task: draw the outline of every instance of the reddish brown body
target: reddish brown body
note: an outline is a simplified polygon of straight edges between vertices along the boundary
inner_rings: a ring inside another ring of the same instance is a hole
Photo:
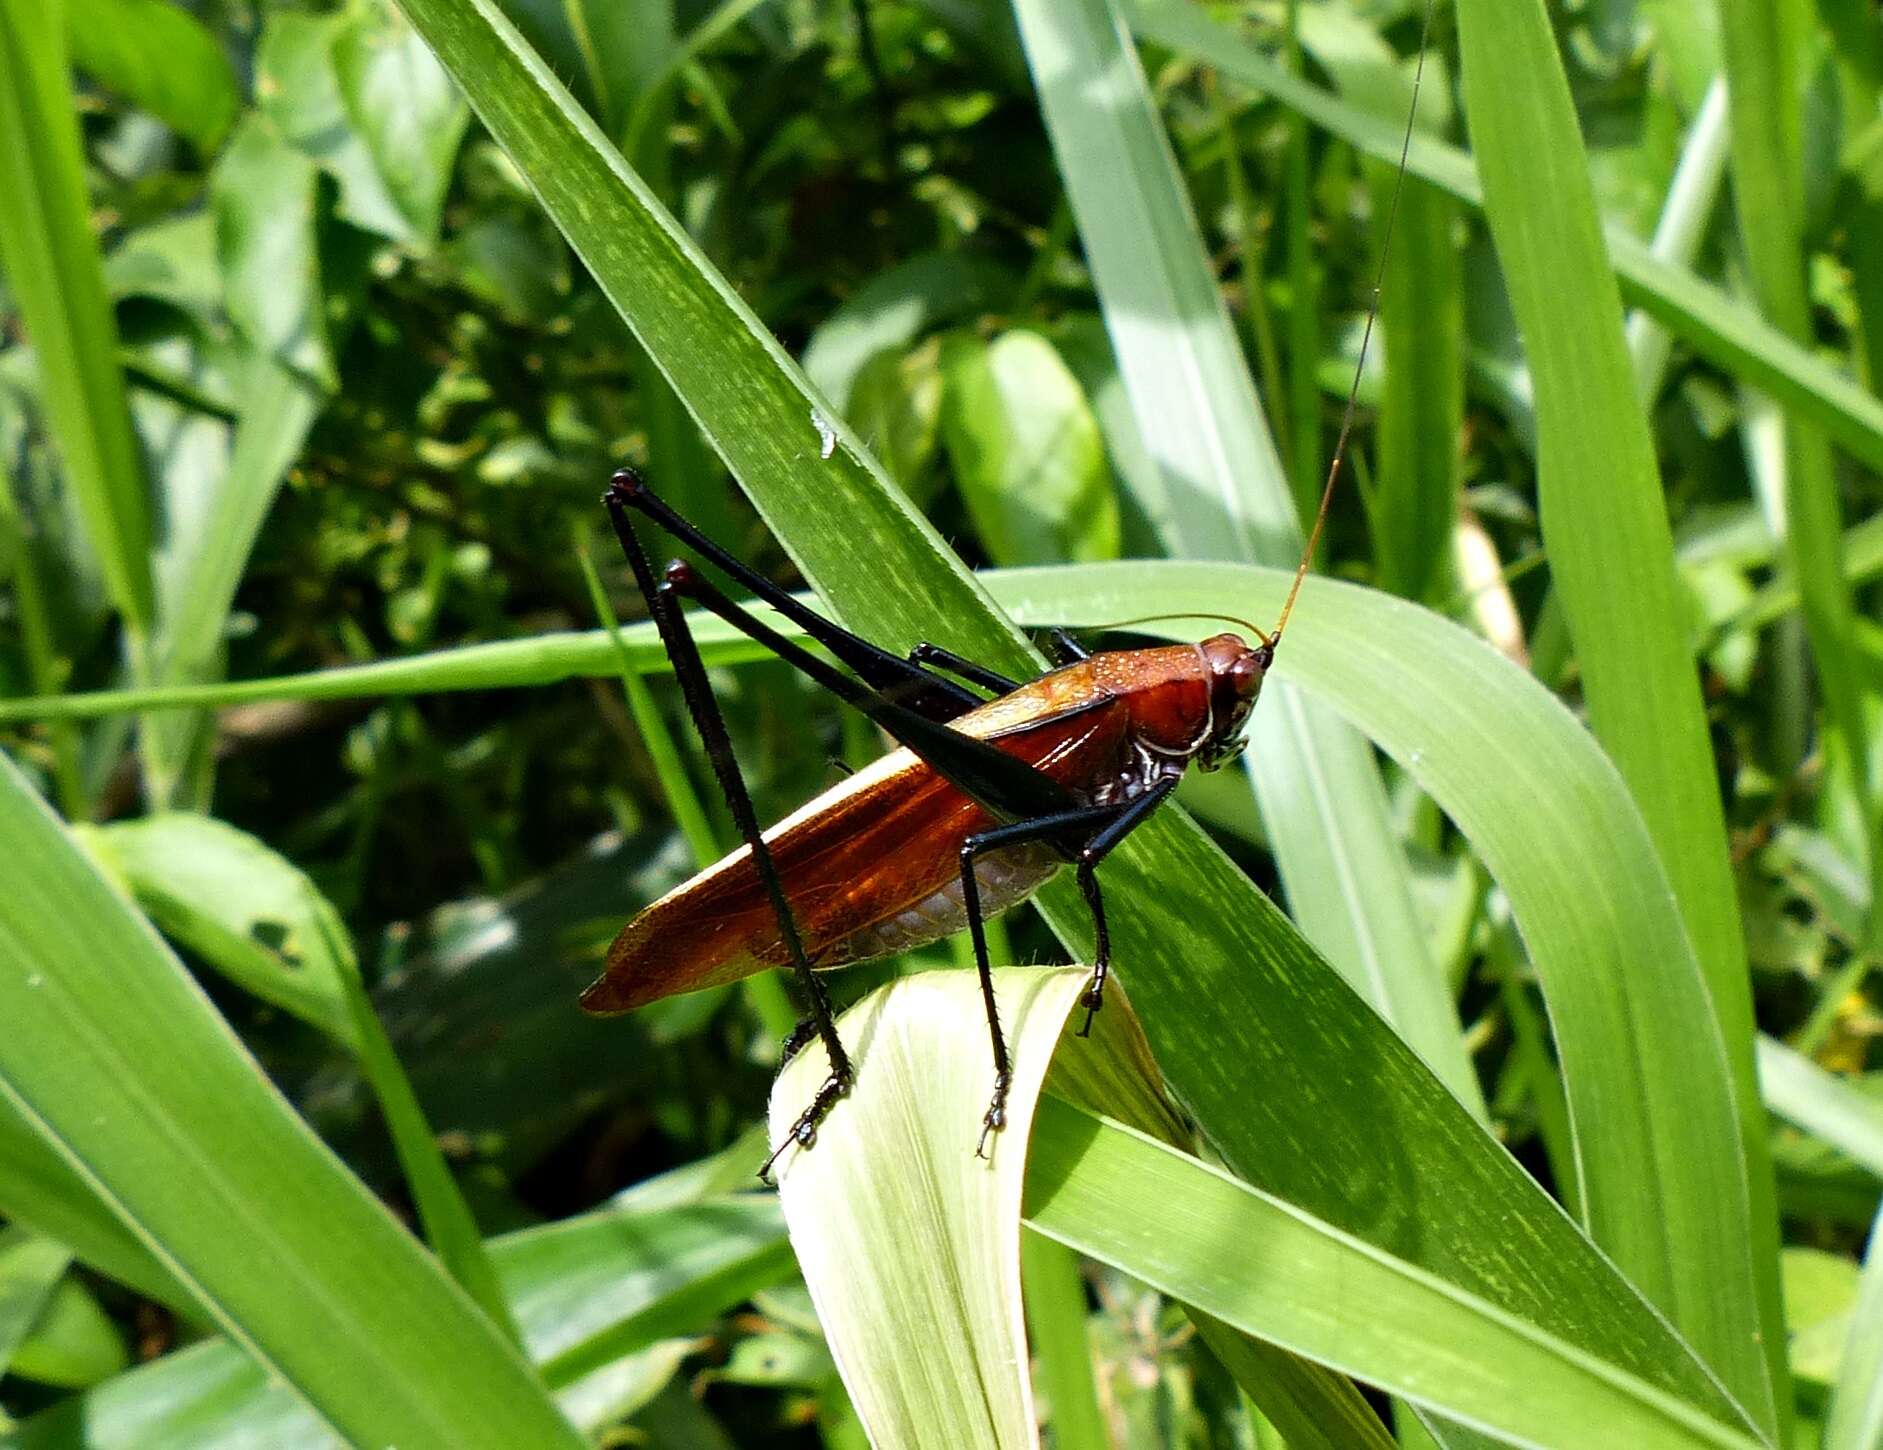
[[[827,969],[910,947],[959,929],[959,847],[997,822],[915,753],[902,748],[843,782],[768,831],[765,838],[811,965]],[[1043,676],[952,721],[951,728],[986,741],[1040,769],[1085,804],[1123,802],[1238,734],[1258,691],[1266,658],[1227,633],[1197,644],[1098,654]],[[742,848],[654,902],[624,927],[609,949],[604,974],[583,994],[582,1006],[593,1013],[621,1013],[663,997],[725,983],[790,960],[749,848]],[[1059,859],[1038,846],[985,857],[976,875],[989,914],[1023,898],[1054,872]]]

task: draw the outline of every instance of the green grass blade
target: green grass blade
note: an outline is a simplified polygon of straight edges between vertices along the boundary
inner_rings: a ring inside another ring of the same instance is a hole
[[[1856,1306],[1853,1310],[1841,1368],[1824,1428],[1822,1450],[1870,1450],[1883,1441],[1883,1215],[1872,1227]]]
[[[1615,1201],[1600,1193],[1587,1202],[1591,1229],[1771,1429],[1774,1385],[1783,1383],[1775,1196],[1754,1062],[1751,993],[1712,749],[1688,639],[1654,445],[1641,407],[1572,102],[1543,6],[1535,0],[1460,0],[1460,31],[1468,116],[1478,146],[1489,220],[1536,390],[1539,510],[1554,583],[1571,629],[1594,730],[1630,788],[1671,882],[1720,1023],[1739,1110],[1743,1151],[1723,1158],[1715,1171],[1748,1175],[1757,1299],[1740,1300],[1686,1242],[1663,1237],[1660,1223],[1609,1221]]]
[[[586,1363],[608,1366],[594,1378],[636,1370],[636,1360],[666,1360],[649,1366],[664,1381],[679,1357],[653,1339],[675,1322],[695,1331],[745,1299],[790,1277],[794,1266],[775,1199],[753,1195],[670,1203],[658,1209],[606,1210],[502,1236],[488,1246],[534,1360],[542,1366],[566,1411],[591,1431],[603,1428],[616,1413],[586,1414],[590,1379],[579,1368]],[[339,1443],[288,1389],[225,1339],[184,1348],[29,1418],[12,1434],[0,1433],[0,1450],[52,1450],[82,1441],[91,1450],[142,1450],[155,1443],[200,1447],[335,1447]],[[753,1147],[739,1169],[746,1179],[761,1150]]]
[[[1021,1270],[1030,1346],[1046,1404],[1045,1423],[1052,1432],[1055,1450],[1109,1450],[1110,1441],[1099,1400],[1087,1319],[1086,1291],[1077,1256],[1058,1242],[1038,1234],[1026,1234],[1021,1241]]]
[[[1558,1446],[1756,1446],[1760,1441],[1604,1362],[1592,1358],[1465,1292],[1141,1134],[1048,1097],[1040,1106],[1028,1183],[1027,1216],[1035,1227],[1262,1338],[1270,1339],[1471,1425],[1519,1443]]]
[[[1762,1035],[1757,1042],[1759,1075],[1766,1102],[1773,1113],[1836,1148],[1883,1179],[1883,1110],[1873,1098],[1782,1043]]]
[[[1656,258],[1642,240],[1616,228],[1607,232],[1609,259],[1625,300],[1651,314],[1707,360],[1761,390],[1801,418],[1817,423],[1839,445],[1873,468],[1883,468],[1883,401],[1785,334],[1692,273]],[[1134,33],[1212,64],[1226,75],[1275,98],[1376,159],[1397,165],[1403,133],[1398,127],[1299,78],[1191,6],[1167,0],[1123,0]],[[1470,155],[1425,135],[1413,137],[1407,170],[1476,209],[1483,206],[1482,187]]]
[[[152,621],[153,599],[149,570],[150,520],[144,478],[117,365],[118,339],[88,218],[89,204],[73,94],[66,62],[61,5],[32,0],[6,0],[0,7],[0,260],[36,354],[43,406],[115,604],[133,630],[144,631]]]
[[[1208,265],[1204,244],[1130,38],[1109,0],[1020,0],[1015,12],[1139,432],[1158,469],[1164,497],[1141,500],[1172,554],[1292,566],[1303,548],[1295,501],[1266,427],[1241,348]],[[1476,1080],[1462,1046],[1455,1011],[1427,951],[1376,770],[1362,743],[1335,719],[1283,687],[1256,716],[1249,758],[1264,817],[1293,912],[1307,935],[1399,1029],[1465,1103],[1479,1103]]]
[[[80,1261],[189,1319],[198,1312],[187,1291],[154,1255],[150,1247],[113,1215],[83,1180],[9,1103],[0,1095],[0,1212],[11,1222],[31,1228],[68,1246]]]
[[[54,1240],[12,1224],[0,1229],[0,1378],[5,1376],[21,1343],[27,1338],[72,1261],[71,1251]]]
[[[1724,80],[1716,78],[1690,128],[1650,246],[1654,257],[1672,266],[1689,267],[1706,236],[1724,176],[1727,145],[1727,101]],[[1645,314],[1639,312],[1628,321],[1628,340],[1636,375],[1636,395],[1649,407],[1660,395],[1672,349],[1669,330]]]
[[[125,1221],[225,1330],[347,1438],[371,1444],[580,1444],[518,1359],[356,1180],[348,1176],[272,1089],[181,967],[81,855],[9,763],[0,763],[0,841],[13,865],[0,911],[0,1016],[14,1028],[0,1038],[0,1093]]]
[[[1604,1244],[1624,1264],[1705,1261],[1709,1295],[1749,1316],[1753,1300],[1750,1224],[1727,1066],[1690,945],[1664,894],[1666,880],[1634,805],[1597,746],[1531,677],[1433,617],[1368,592],[1310,580],[1277,668],[1329,701],[1408,770],[1459,825],[1510,897],[1549,1001],[1571,1102],[1589,1221],[1614,1237]],[[1134,564],[1071,570],[1010,571],[997,580],[997,595],[1023,618],[1094,622],[1162,609],[1273,608],[1284,587],[1273,572],[1223,566]],[[1148,992],[1134,977],[1134,994],[1162,1059]],[[1659,1029],[1673,1020],[1689,1026],[1675,1035]]]

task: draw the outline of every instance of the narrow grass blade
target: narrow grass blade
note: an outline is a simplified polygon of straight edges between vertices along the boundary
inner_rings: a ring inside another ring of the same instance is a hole
[[[134,631],[148,628],[154,609],[148,561],[151,529],[145,484],[117,364],[117,335],[89,222],[84,163],[66,58],[61,5],[32,0],[6,0],[0,7],[0,259],[36,355],[42,403],[114,602]]]
[[[1822,1441],[1823,1450],[1872,1450],[1883,1441],[1883,1215],[1872,1226],[1857,1303],[1853,1312],[1841,1370],[1834,1391]]]
[[[1016,14],[1138,430],[1161,478],[1162,497],[1139,500],[1173,555],[1292,565],[1303,547],[1295,500],[1262,417],[1254,386],[1207,260],[1204,244],[1129,35],[1109,0],[1018,0]],[[1282,687],[1255,718],[1249,755],[1259,800],[1294,914],[1307,934],[1427,1060],[1464,1103],[1478,1104],[1477,1082],[1461,1045],[1456,1016],[1413,912],[1404,861],[1391,832],[1377,771],[1363,744],[1336,719]]]
[[[4,1096],[0,1095],[0,1213],[15,1224],[28,1227],[69,1247],[81,1262],[188,1319],[198,1313],[194,1300],[145,1243],[110,1211],[81,1176],[35,1130]]]
[[[56,1241],[11,1224],[0,1229],[0,1377],[5,1377],[18,1347],[32,1329],[72,1261],[72,1252]]]
[[[1137,1132],[1047,1097],[1040,1105],[1027,1190],[1026,1213],[1032,1226],[1244,1329],[1515,1443],[1564,1447],[1757,1446],[1760,1441],[1510,1315]]]
[[[357,1181],[348,1176],[272,1089],[181,967],[80,854],[8,762],[0,762],[0,841],[13,864],[0,910],[0,1016],[14,1029],[0,1037],[0,1093],[150,1247],[220,1325],[339,1432],[362,1444],[581,1444],[504,1342]]]
[[[1052,1434],[1055,1450],[1110,1450],[1110,1441],[1099,1400],[1089,1335],[1086,1291],[1077,1256],[1057,1241],[1038,1234],[1026,1234],[1021,1241],[1021,1268],[1029,1341],[1046,1407],[1045,1424]]]
[[[1774,1114],[1830,1144],[1883,1179],[1883,1111],[1874,1098],[1835,1076],[1781,1042],[1762,1035],[1757,1040],[1760,1081],[1767,1105]]]
[[[1883,468],[1883,401],[1693,273],[1657,259],[1642,240],[1616,228],[1607,234],[1610,263],[1626,300],[1648,312],[1709,361],[1766,393],[1798,416],[1815,422],[1852,455],[1874,468]],[[1195,8],[1172,0],[1123,0],[1133,30],[1142,38],[1175,48],[1309,116],[1316,124],[1377,159],[1397,165],[1402,135],[1397,127],[1295,76]],[[1415,135],[1408,158],[1408,171],[1481,210],[1484,194],[1470,155],[1429,137]]]
[[[1783,1373],[1775,1195],[1753,1053],[1752,1000],[1713,755],[1687,633],[1654,445],[1641,407],[1571,97],[1541,0],[1460,0],[1460,31],[1467,109],[1481,160],[1487,215],[1536,388],[1539,511],[1554,583],[1572,633],[1594,730],[1629,786],[1671,882],[1721,1027],[1740,1118],[1741,1151],[1716,1164],[1716,1172],[1746,1174],[1754,1243],[1754,1300],[1724,1293],[1714,1269],[1652,1222],[1617,1222],[1607,1217],[1615,1203],[1599,1195],[1588,1203],[1592,1230],[1650,1297],[1668,1312],[1769,1429]]]

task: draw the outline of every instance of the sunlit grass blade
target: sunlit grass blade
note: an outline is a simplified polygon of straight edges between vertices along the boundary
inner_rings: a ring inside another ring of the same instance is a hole
[[[1015,11],[1138,432],[1157,468],[1162,495],[1139,500],[1172,555],[1288,565],[1299,559],[1303,541],[1296,501],[1282,467],[1131,38],[1109,0],[1020,0]],[[1363,745],[1336,719],[1283,686],[1256,715],[1248,759],[1292,912],[1305,933],[1396,1026],[1464,1102],[1476,1104],[1478,1092],[1448,995],[1432,964],[1413,908],[1404,859],[1391,831],[1376,768]],[[1318,500],[1318,423],[1311,418],[1296,447],[1312,447]]]
[[[1510,1315],[1143,1135],[1048,1097],[1039,1107],[1026,1202],[1028,1221],[1036,1228],[1230,1322],[1462,1421],[1520,1443],[1568,1447],[1757,1446],[1760,1440]]]
[[[1869,1094],[1829,1073],[1781,1042],[1762,1035],[1757,1041],[1759,1074],[1765,1099],[1773,1113],[1830,1144],[1883,1179],[1883,1111]]]
[[[1127,999],[1112,997],[1085,1040],[1066,1031],[1089,970],[999,968],[994,980],[1015,1073],[1003,1132],[990,1140],[988,1159],[974,1156],[994,1079],[978,979],[963,971],[904,978],[845,1013],[839,1028],[858,1068],[858,1083],[821,1129],[811,1151],[788,1148],[780,1163],[781,1200],[820,1320],[858,1412],[877,1444],[1019,1446],[1038,1443],[1021,1300],[1020,1211],[1029,1124],[1050,1064],[1054,1088],[1106,1102],[1164,1137],[1183,1137],[1182,1127],[1163,1100]],[[1300,1401],[1273,1407],[1292,1430],[1299,1419],[1304,1447],[1320,1442],[1310,1426],[1373,1418],[1347,1382],[1264,1346],[1247,1346],[1235,1329],[1205,1321],[1200,1327],[1234,1370],[1258,1367],[1257,1384],[1280,1372]],[[821,1046],[812,1045],[782,1073],[772,1097],[771,1132],[781,1142],[828,1069]],[[906,1249],[911,1225],[919,1226],[920,1252]],[[1082,1293],[1076,1333],[1083,1348]]]
[[[1607,233],[1610,262],[1625,299],[1658,319],[1699,354],[1726,371],[1763,390],[1788,409],[1819,424],[1836,442],[1873,468],[1883,468],[1883,401],[1693,273],[1659,260],[1640,239],[1618,229]],[[1377,159],[1397,164],[1402,135],[1397,127],[1297,77],[1194,7],[1174,0],[1123,0],[1133,30],[1141,37],[1181,51],[1309,116],[1315,123]],[[1408,171],[1481,210],[1484,195],[1470,155],[1431,137],[1415,136],[1408,157]]]
[[[1028,1130],[1056,1043],[1088,975],[1084,968],[999,971],[995,988],[1015,1074],[1007,1101],[1008,1127],[990,1139],[987,1159],[975,1154],[994,1083],[991,1052],[962,1050],[988,1030],[978,984],[970,973],[930,973],[904,979],[872,995],[843,1017],[839,1029],[857,1069],[857,1084],[825,1121],[811,1150],[787,1147],[776,1169],[786,1221],[824,1332],[858,1413],[875,1443],[909,1448],[1038,1444],[1021,1297],[1019,1222]],[[830,1071],[822,1045],[813,1043],[785,1068],[774,1087],[770,1117],[773,1142],[787,1142],[794,1121]]]
[[[0,1039],[0,1093],[185,1285],[204,1310],[338,1431],[361,1443],[580,1444],[513,1352],[364,1188],[343,1170],[278,1096],[178,962],[76,849],[9,762],[0,762],[0,842],[13,865],[0,910],[0,1015],[11,1027]]]
[[[32,0],[6,0],[0,7],[0,261],[36,355],[40,397],[114,602],[134,630],[148,628],[154,610],[149,565],[150,523],[145,483],[116,360],[117,334],[89,221],[85,173],[65,48],[61,7]]]
[[[1641,407],[1572,101],[1544,8],[1533,0],[1461,0],[1460,29],[1467,110],[1478,145],[1488,219],[1535,386],[1539,511],[1554,584],[1572,635],[1593,729],[1630,788],[1673,888],[1721,1027],[1739,1113],[1742,1150],[1715,1167],[1747,1178],[1757,1306],[1724,1300],[1714,1268],[1697,1261],[1690,1244],[1663,1239],[1661,1224],[1612,1220],[1615,1203],[1600,1194],[1588,1204],[1593,1233],[1696,1344],[1769,1429],[1777,1385],[1784,1384],[1775,1197],[1753,1051],[1751,991],[1712,747],[1686,629],[1656,451]]]

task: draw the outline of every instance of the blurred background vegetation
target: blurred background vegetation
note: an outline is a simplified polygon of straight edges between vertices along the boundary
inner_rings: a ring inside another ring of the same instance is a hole
[[[658,373],[424,45],[385,4],[5,0],[0,189],[0,696],[31,697],[289,675],[594,625],[591,564],[621,620],[641,615],[596,503],[614,466],[643,465],[687,515],[780,581],[799,579]],[[197,964],[218,1005],[323,1135],[378,1189],[410,1208],[370,1075],[307,1003],[268,992],[267,925],[313,931],[287,859],[331,902],[405,1070],[486,1234],[562,1219],[686,1164],[738,1181],[791,1009],[774,983],[693,995],[615,1022],[583,1020],[572,1004],[620,921],[734,836],[695,760],[696,808],[654,754],[617,680],[567,679],[516,690],[256,702],[0,727],[0,742]],[[505,10],[787,350],[971,566],[1093,561],[1167,552],[1132,475],[1147,469],[1012,17],[980,0],[736,0],[615,5],[506,0]],[[1795,1368],[1807,1421],[1835,1376],[1877,1191],[1874,957],[1862,792],[1827,784],[1805,628],[1775,540],[1787,473],[1770,402],[1643,316],[1630,335],[1657,448],[1737,872],[1757,1011],[1780,1082],[1797,1054],[1846,1077],[1843,1136],[1782,1126],[1775,1134]],[[1451,614],[1575,702],[1581,682],[1538,529],[1532,384],[1482,216],[1415,182],[1388,277],[1386,343],[1428,363],[1363,377],[1360,426],[1320,566]],[[1369,300],[1391,170],[1186,56],[1148,46],[1144,63],[1297,500],[1319,490]],[[1682,0],[1588,0],[1551,6],[1605,219],[1744,299],[1760,287],[1759,243],[1733,220],[1715,8]],[[673,1334],[597,1418],[676,1445],[857,1443],[790,1259],[768,1249]],[[1873,6],[1819,0],[1794,90],[1809,349],[1871,390],[1883,360],[1883,67]],[[1454,987],[1471,1063],[1497,1133],[1546,1182],[1563,1104],[1544,1067],[1547,1027],[1504,901],[1428,800],[1395,774],[1391,802],[1432,957]],[[194,1333],[149,1296],[55,1255],[18,1225],[0,1230],[0,1268],[39,1295],[12,1345],[0,1334],[0,1406],[54,1443],[73,1391],[131,1395],[128,1365],[166,1355]],[[1225,1374],[1157,1297],[1108,1269],[1089,1276],[1101,1398],[1117,1444],[1230,1444],[1254,1432]],[[1409,0],[1210,7],[1369,116],[1399,118],[1423,6]],[[759,661],[721,672],[722,695],[763,817],[778,817],[878,747],[784,668]],[[1186,784],[1182,798],[1260,884],[1278,879],[1247,782],[1235,772]],[[1833,475],[1860,607],[1883,563],[1876,475],[1839,455]],[[1428,68],[1427,133],[1455,140],[1456,37],[1441,6]],[[1850,686],[1876,684],[1883,635],[1863,607],[1851,626]],[[1009,920],[1011,960],[1064,958],[1027,909]],[[686,720],[663,688],[653,708],[689,756]],[[75,112],[78,150],[36,142]]]

